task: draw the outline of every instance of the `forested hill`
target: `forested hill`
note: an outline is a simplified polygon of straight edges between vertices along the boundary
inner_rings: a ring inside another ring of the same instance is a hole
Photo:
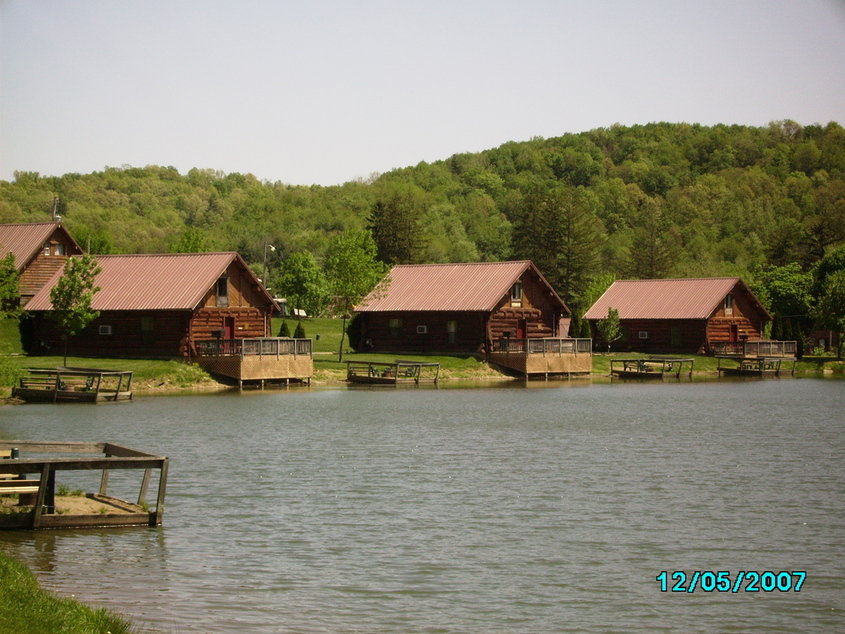
[[[804,272],[810,271],[828,249],[845,243],[845,130],[837,123],[804,126],[785,120],[765,127],[657,123],[630,127],[616,126],[552,138],[509,143],[483,152],[460,154],[335,187],[303,186],[258,181],[250,175],[194,169],[183,175],[173,168],[156,166],[107,168],[100,172],[49,177],[17,172],[14,182],[0,182],[0,223],[49,221],[55,196],[65,224],[81,245],[95,252],[147,252],[236,249],[253,265],[261,266],[267,243],[277,248],[269,253],[270,282],[288,254],[308,249],[321,261],[330,237],[347,229],[371,229],[382,259],[388,262],[438,262],[531,258],[569,300],[577,299],[594,276],[651,277],[739,275],[752,281],[768,268],[795,264]]]

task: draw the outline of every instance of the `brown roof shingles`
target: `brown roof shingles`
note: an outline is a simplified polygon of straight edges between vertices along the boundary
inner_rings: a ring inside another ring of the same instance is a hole
[[[726,296],[738,285],[745,289],[753,299],[759,303],[740,278],[721,278],[661,279],[639,280],[617,280],[607,290],[585,314],[586,319],[598,320],[607,317],[609,307],[618,310],[620,319],[707,319],[721,304]]]
[[[446,311],[488,311],[494,308],[526,270],[533,269],[542,277],[530,261],[521,261],[473,263],[409,265],[397,265],[391,270],[385,287],[378,287],[354,308],[359,312]]]
[[[44,222],[40,223],[0,224],[0,258],[4,258],[11,252],[14,256],[16,269],[20,271],[36,254],[57,228],[61,226],[59,222]]]
[[[94,296],[92,307],[96,310],[190,310],[196,307],[219,277],[225,272],[232,261],[241,257],[235,252],[213,253],[145,255],[105,255],[95,256],[102,270],[96,280],[96,285],[102,288]],[[61,269],[26,305],[26,311],[51,310],[50,291],[62,273]]]

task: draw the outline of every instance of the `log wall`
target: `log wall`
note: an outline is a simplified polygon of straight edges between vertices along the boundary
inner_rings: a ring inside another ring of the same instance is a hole
[[[396,313],[375,312],[362,314],[362,343],[368,340],[373,344],[371,350],[379,352],[403,351],[414,352],[478,352],[485,340],[485,314],[478,312],[402,312]],[[457,322],[453,341],[449,341],[448,322]],[[401,325],[396,333],[390,327],[390,322],[395,319],[401,320]],[[425,326],[427,333],[418,333],[418,326]]]
[[[148,358],[162,358],[185,357],[193,354],[191,342],[216,338],[222,332],[226,318],[234,320],[234,338],[267,337],[268,316],[256,307],[228,308],[202,308],[193,314],[189,311],[105,311],[79,334],[68,341],[68,354],[82,356],[106,356]],[[60,333],[44,312],[35,316],[34,329],[34,352],[62,354],[64,349]],[[100,326],[109,326],[112,334],[101,334]]]

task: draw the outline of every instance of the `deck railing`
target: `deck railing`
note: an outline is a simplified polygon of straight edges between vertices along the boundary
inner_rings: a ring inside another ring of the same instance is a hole
[[[285,355],[294,356],[312,356],[312,339],[272,338],[252,338],[250,339],[225,339],[201,341],[195,343],[198,356],[214,357],[225,356],[281,356]]]
[[[26,483],[34,495],[33,510],[27,513],[0,514],[0,528],[55,528],[133,525],[162,525],[169,458],[110,443],[27,441],[0,441],[0,452],[10,452],[12,458],[0,461],[5,483]],[[56,512],[56,473],[60,471],[91,471],[102,470],[98,494],[90,493],[85,496],[124,509],[123,513],[74,513],[64,514]],[[108,491],[109,473],[113,470],[134,470],[142,472],[137,504],[111,496]],[[147,495],[154,470],[158,470],[158,486],[154,511],[147,504]],[[37,478],[27,479],[26,474],[36,474]],[[73,457],[66,454],[88,454],[81,457]],[[11,491],[13,487],[5,486],[0,491]],[[28,453],[38,454],[34,457],[27,457]],[[56,454],[55,458],[46,456]]]
[[[531,338],[523,339],[503,338],[493,342],[492,352],[531,354],[592,354],[592,339],[586,338]]]
[[[714,355],[721,356],[752,357],[795,357],[797,354],[797,341],[780,341],[758,340],[756,341],[734,342],[712,342],[711,345]]]

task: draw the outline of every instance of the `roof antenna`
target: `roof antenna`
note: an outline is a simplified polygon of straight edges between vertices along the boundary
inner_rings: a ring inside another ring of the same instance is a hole
[[[58,214],[59,196],[54,196],[52,211],[52,218],[54,222],[61,222],[62,217]]]

